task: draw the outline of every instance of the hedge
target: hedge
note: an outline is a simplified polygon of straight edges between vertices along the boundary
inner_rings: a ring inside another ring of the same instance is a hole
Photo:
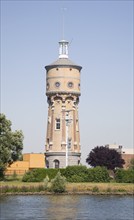
[[[134,183],[134,169],[130,169],[126,170],[122,169],[118,169],[115,174],[115,178],[116,182],[123,183]]]
[[[22,181],[27,182],[39,182],[43,181],[46,177],[47,175],[49,178],[49,180],[52,180],[57,174],[60,170],[61,175],[65,177],[68,182],[109,182],[109,175],[107,169],[103,167],[89,168],[85,167],[87,166],[69,166],[65,169],[35,169],[28,172],[24,175]]]
[[[91,182],[109,182],[110,180],[109,174],[107,168],[98,166],[97,167],[88,169],[88,181]]]
[[[68,182],[88,182],[88,168],[86,166],[82,166],[83,165],[79,166],[68,166],[64,171],[64,175],[66,178]]]
[[[62,174],[63,172],[62,170],[64,169],[51,169],[37,168],[38,169],[34,169],[29,171],[25,174],[24,175],[22,179],[23,182],[39,182],[43,181],[46,177],[47,175],[49,178],[49,180],[54,179],[52,178],[56,178],[55,177],[59,170],[62,175],[64,174]]]

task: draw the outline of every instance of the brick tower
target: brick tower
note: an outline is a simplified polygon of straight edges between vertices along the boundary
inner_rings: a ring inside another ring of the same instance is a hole
[[[58,60],[53,63],[49,65],[45,66],[46,72],[46,93],[48,105],[48,112],[47,131],[45,149],[46,166],[49,168],[63,168],[69,165],[78,165],[80,162],[81,151],[80,146],[79,118],[78,115],[78,108],[80,92],[80,72],[82,67],[73,63],[68,57],[68,46],[69,42],[62,39],[59,43],[59,56]]]

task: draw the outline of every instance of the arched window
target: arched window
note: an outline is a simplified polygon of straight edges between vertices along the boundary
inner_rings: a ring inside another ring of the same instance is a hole
[[[54,160],[54,168],[59,168],[59,164],[60,164],[59,160]]]

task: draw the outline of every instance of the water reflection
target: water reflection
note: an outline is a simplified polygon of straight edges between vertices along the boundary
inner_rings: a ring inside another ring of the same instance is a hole
[[[134,220],[133,205],[133,196],[102,196],[80,195],[32,195],[30,196],[1,196],[0,201],[1,212],[1,216],[0,216],[2,220],[43,220]]]
[[[80,198],[81,197],[75,196],[65,196],[57,195],[55,196],[50,196],[49,199],[50,206],[49,207],[46,211],[47,216],[50,217],[47,219],[55,219],[61,220],[66,219],[70,220],[75,219],[77,218],[78,210],[77,211]]]

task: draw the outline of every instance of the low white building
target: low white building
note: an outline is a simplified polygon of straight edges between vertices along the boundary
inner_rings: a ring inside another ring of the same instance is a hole
[[[115,149],[117,152],[122,153],[122,147],[123,149],[122,145],[112,144],[108,144],[104,146],[107,147],[110,149]]]

